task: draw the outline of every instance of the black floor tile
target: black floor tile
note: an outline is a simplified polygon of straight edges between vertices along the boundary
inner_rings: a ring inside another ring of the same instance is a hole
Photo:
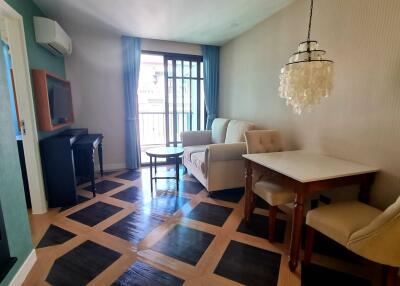
[[[310,264],[306,266],[302,264],[301,286],[318,286],[322,285],[327,286],[347,285],[356,286],[372,286],[371,282],[367,279],[358,277],[351,274],[338,271],[331,269],[326,268],[315,264]]]
[[[270,286],[277,285],[279,273],[281,255],[276,253],[265,250],[238,242],[234,241],[231,241],[226,250],[214,272],[214,273],[227,278],[246,285],[258,286],[259,285],[266,285]]]
[[[357,264],[362,264],[363,259],[343,246],[331,239],[325,236],[320,233],[316,232],[314,240],[313,248],[313,252],[326,256],[337,258],[337,259]],[[303,227],[302,238],[302,248],[304,249],[306,241],[306,229],[307,228]]]
[[[257,214],[252,214],[250,220],[246,223],[243,219],[237,229],[238,232],[240,232],[255,236],[260,237],[267,239],[268,237],[268,218],[269,217]],[[278,242],[283,243],[284,241],[286,225],[286,221],[279,219],[276,220],[275,237],[275,241]]]
[[[91,241],[86,241],[75,248],[57,259],[55,261],[47,277],[46,281],[53,285],[63,285],[70,286],[86,285],[120,257],[121,254]]]
[[[155,228],[164,222],[164,219],[160,216],[152,213],[148,214],[143,212],[133,212],[127,216],[106,229],[105,232],[129,241],[136,244],[142,240]]]
[[[153,181],[153,191],[176,191],[176,180],[172,179],[159,179]],[[146,181],[147,190],[151,191],[150,184],[150,178],[148,178],[148,185]]]
[[[119,171],[104,171],[103,174],[103,176],[110,176]],[[100,172],[96,172],[96,174],[100,176]]]
[[[180,196],[170,195],[161,195],[154,198],[150,201],[142,204],[141,209],[148,212],[156,212],[162,214],[172,215],[173,214],[178,210],[185,204],[191,200],[188,199]]]
[[[163,271],[157,269],[149,265],[139,261],[136,261],[127,271],[112,284],[114,286],[181,286],[185,281],[181,279]]]
[[[71,239],[76,236],[75,234],[54,225],[50,225],[46,232],[42,238],[37,246],[37,248],[41,248],[56,245],[61,244]]]
[[[212,192],[211,195],[212,198],[217,200],[221,200],[235,203],[239,202],[242,197],[244,194],[244,188],[236,188],[234,189],[229,189],[218,191]]]
[[[68,216],[68,218],[90,226],[93,226],[99,223],[115,214],[121,210],[122,208],[112,205],[101,202],[98,202],[74,213]]]
[[[116,182],[107,180],[103,180],[95,184],[96,189],[96,193],[101,194],[103,194],[114,189],[123,185],[123,184]],[[84,190],[92,192],[91,186],[90,184],[89,186],[85,187]]]
[[[136,202],[141,197],[140,190],[135,186],[128,188],[113,195],[112,197],[120,200],[132,203]]]
[[[205,189],[201,183],[188,180],[184,180],[180,179],[179,184],[179,192],[184,192],[190,194],[197,194],[204,189]]]
[[[68,206],[60,208],[59,212],[62,212],[71,208],[77,205],[87,201],[90,200],[89,198],[78,195],[77,198],[78,203],[76,205]]]
[[[201,202],[186,216],[189,218],[195,220],[218,226],[223,226],[223,225],[231,213],[232,213],[233,209],[222,206],[207,203]]]
[[[180,225],[176,225],[173,229],[166,234],[163,238],[152,247],[152,249],[159,252],[176,259],[195,266],[212,241],[214,237],[214,235],[204,232]]]
[[[134,181],[140,178],[141,176],[141,172],[134,170],[130,170],[117,176],[115,177],[117,178],[132,181]]]

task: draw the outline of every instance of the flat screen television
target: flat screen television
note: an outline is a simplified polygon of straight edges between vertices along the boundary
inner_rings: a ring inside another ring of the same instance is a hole
[[[69,86],[62,83],[55,83],[51,86],[49,86],[49,103],[51,116],[51,120],[53,125],[58,124],[64,124],[70,120],[71,112],[72,108],[70,94],[71,94]]]
[[[74,121],[71,88],[71,84],[69,81],[52,74],[44,70],[33,69],[32,72],[34,87],[34,92],[36,100],[36,110],[38,119],[39,129],[42,131],[53,131],[66,126],[70,126]]]

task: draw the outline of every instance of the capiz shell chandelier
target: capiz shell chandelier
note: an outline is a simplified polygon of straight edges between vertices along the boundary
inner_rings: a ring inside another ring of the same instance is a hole
[[[298,51],[289,58],[289,62],[281,69],[279,93],[280,97],[286,99],[286,105],[291,106],[295,114],[300,114],[305,110],[311,110],[313,106],[319,103],[323,97],[328,97],[332,88],[333,70],[333,62],[323,58],[326,52],[320,49],[317,41],[310,40],[313,9],[313,0],[311,1],[307,40],[299,44]]]

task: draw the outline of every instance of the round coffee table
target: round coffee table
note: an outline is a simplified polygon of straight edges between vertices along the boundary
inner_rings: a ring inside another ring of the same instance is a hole
[[[151,192],[153,192],[153,180],[162,179],[175,179],[177,184],[177,191],[179,191],[179,157],[184,153],[183,148],[179,147],[158,147],[154,148],[151,148],[147,150],[146,149],[146,153],[150,158],[150,172],[151,188]],[[175,177],[167,176],[162,177],[156,176],[157,172],[157,158],[174,158],[175,160],[175,165],[176,167],[175,172]],[[155,172],[153,176],[153,163],[154,165]],[[154,159],[154,164],[153,161],[153,157]]]

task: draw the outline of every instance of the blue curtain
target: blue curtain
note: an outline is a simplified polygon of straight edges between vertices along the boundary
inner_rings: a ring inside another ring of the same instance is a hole
[[[206,128],[209,130],[213,121],[217,117],[218,111],[218,106],[219,84],[219,59],[220,49],[218,46],[214,46],[204,45],[202,48],[203,55],[204,77],[204,86],[205,102],[207,113],[207,117]]]
[[[125,103],[125,132],[126,166],[129,169],[136,169],[140,167],[140,145],[139,136],[138,113],[138,98],[137,94],[139,77],[141,50],[141,38],[122,36],[123,58],[124,93]]]

